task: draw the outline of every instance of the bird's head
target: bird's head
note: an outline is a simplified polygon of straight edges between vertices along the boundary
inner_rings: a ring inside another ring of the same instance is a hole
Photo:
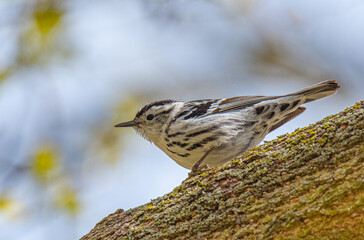
[[[165,125],[170,117],[176,103],[176,101],[170,100],[162,100],[146,105],[138,111],[134,119],[134,120],[117,124],[115,127],[132,127],[145,138],[150,141],[156,143],[161,136],[163,132]]]

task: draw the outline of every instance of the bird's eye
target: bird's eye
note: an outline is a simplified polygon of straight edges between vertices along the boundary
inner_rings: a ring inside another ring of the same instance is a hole
[[[150,115],[147,115],[146,119],[150,121],[151,120],[153,120],[155,116],[152,114],[148,114]]]

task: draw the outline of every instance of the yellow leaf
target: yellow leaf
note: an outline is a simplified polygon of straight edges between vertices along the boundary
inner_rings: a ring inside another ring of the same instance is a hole
[[[73,215],[76,215],[80,210],[80,204],[78,198],[77,193],[75,190],[65,187],[63,187],[56,195],[55,204],[57,207],[68,212]]]
[[[0,82],[4,80],[12,73],[12,70],[9,66],[9,68],[2,70],[0,70]]]
[[[24,206],[19,202],[9,197],[5,196],[2,194],[0,194],[0,213],[12,220],[16,220],[23,216],[25,211]]]
[[[8,198],[0,198],[0,211],[5,211],[10,209],[12,205],[12,200]]]
[[[36,23],[36,25],[38,29],[42,35],[46,35],[58,24],[61,19],[63,13],[60,10],[53,7],[50,7],[50,8],[34,12],[34,16]]]
[[[42,181],[48,181],[49,179],[55,171],[56,168],[58,164],[58,155],[54,149],[50,147],[41,147],[36,153],[31,164],[31,165],[34,175]]]

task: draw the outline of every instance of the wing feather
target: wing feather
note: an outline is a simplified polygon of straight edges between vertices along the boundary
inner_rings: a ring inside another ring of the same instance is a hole
[[[281,97],[282,96],[240,96],[236,97],[221,99],[208,99],[198,100],[186,102],[184,106],[181,110],[181,112],[184,112],[186,116],[185,115],[184,119],[188,119],[194,117],[199,117],[214,114],[224,113],[242,110],[243,109],[254,105],[263,101],[274,99]]]
[[[282,96],[239,96],[241,97],[237,97],[222,99],[220,102],[218,107],[212,112],[211,111],[212,114],[229,112],[244,109],[244,108],[252,106],[263,101],[275,99],[280,97]]]

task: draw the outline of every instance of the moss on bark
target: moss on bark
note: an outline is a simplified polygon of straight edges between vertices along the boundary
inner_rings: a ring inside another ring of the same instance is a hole
[[[100,221],[93,230],[81,239],[89,239],[364,239],[364,100],[340,113],[326,118],[305,128],[298,129],[293,133],[280,136],[276,139],[246,152],[238,159],[194,177],[187,179],[171,192],[144,205],[127,211],[119,210]]]

